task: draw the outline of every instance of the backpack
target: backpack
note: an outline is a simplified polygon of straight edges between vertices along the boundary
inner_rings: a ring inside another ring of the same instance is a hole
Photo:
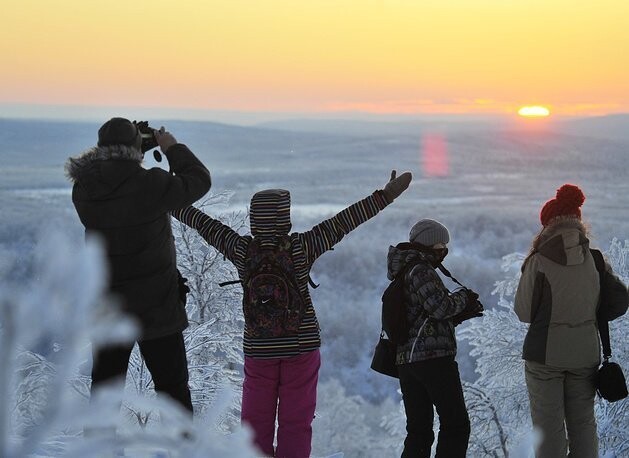
[[[422,260],[416,260],[410,262],[401,269],[385,290],[382,296],[382,328],[392,342],[400,345],[406,342],[410,329],[410,325],[407,318],[407,311],[406,300],[404,292],[404,280],[407,273]]]
[[[600,321],[613,321],[626,313],[628,308],[629,298],[629,292],[623,282],[614,275],[606,271],[606,267],[604,258],[601,252],[595,249],[590,249],[597,270],[599,274],[600,284],[600,295],[596,318]]]
[[[271,248],[261,247],[260,242],[254,238],[248,248],[243,278],[243,310],[248,332],[251,336],[263,338],[293,336],[298,334],[298,330],[306,309],[306,303],[303,298],[297,283],[294,263],[292,257],[292,249],[290,237],[286,235],[280,239],[278,244]]]

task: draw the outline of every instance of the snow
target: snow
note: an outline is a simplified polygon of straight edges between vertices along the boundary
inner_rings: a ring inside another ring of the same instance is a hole
[[[563,182],[578,182],[587,195],[583,216],[591,223],[594,245],[605,250],[616,272],[629,282],[627,142],[611,143],[586,137],[557,136],[531,142],[519,136],[469,132],[449,136],[450,176],[437,179],[424,178],[417,159],[419,139],[406,135],[362,138],[240,129],[235,133],[219,126],[196,124],[185,141],[211,167],[214,185],[205,210],[243,233],[247,232],[246,207],[253,192],[267,186],[291,189],[293,230],[304,230],[385,184],[391,168],[413,171],[415,178],[409,190],[381,214],[350,235],[314,264],[313,279],[322,286],[311,293],[322,329],[322,363],[313,438],[313,457],[398,457],[406,430],[398,383],[369,370],[370,356],[379,334],[379,299],[385,284],[387,247],[405,239],[412,224],[421,217],[434,217],[448,225],[453,239],[446,265],[458,279],[479,292],[487,310],[484,318],[464,323],[459,331],[459,361],[472,420],[470,456],[530,456],[535,437],[531,430],[520,354],[525,328],[511,311],[521,261],[538,224],[538,210]],[[242,320],[239,288],[218,288],[218,282],[235,278],[233,267],[191,232],[174,223],[180,267],[192,289],[187,310],[192,324],[185,335],[196,416],[192,423],[177,408],[154,396],[150,377],[136,349],[132,356],[125,386],[115,386],[88,402],[91,342],[133,340],[134,325],[103,306],[103,268],[98,241],[83,242],[83,232],[70,201],[70,188],[63,175],[62,160],[92,142],[97,124],[62,124],[65,139],[46,144],[45,133],[57,129],[48,125],[39,140],[28,143],[19,132],[33,131],[28,122],[0,121],[0,141],[3,145],[0,192],[0,349],[0,456],[92,456],[115,452],[129,456],[256,456],[249,444],[250,432],[239,425],[240,393],[242,381]],[[629,456],[628,400],[611,404],[597,400],[596,407],[602,456]],[[628,320],[626,316],[610,324],[615,358],[628,371]],[[175,134],[185,123],[164,122]],[[86,426],[100,429],[102,434],[82,434]],[[189,431],[191,439],[182,438],[180,431]],[[40,155],[43,144],[47,146],[47,156]]]

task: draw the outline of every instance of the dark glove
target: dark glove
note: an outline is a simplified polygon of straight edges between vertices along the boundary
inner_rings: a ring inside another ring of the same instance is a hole
[[[483,316],[484,307],[480,301],[478,301],[479,295],[475,292],[469,289],[465,289],[467,296],[466,305],[464,309],[458,314],[452,317],[453,324],[456,326],[469,319]]]
[[[385,186],[383,191],[387,199],[390,203],[407,189],[412,179],[412,174],[409,172],[405,172],[396,178],[396,171],[392,169],[390,180]]]
[[[190,291],[190,289],[186,283],[188,282],[188,279],[182,276],[178,269],[177,271],[178,275],[178,285],[179,297],[184,306],[186,305],[187,299],[187,295]]]

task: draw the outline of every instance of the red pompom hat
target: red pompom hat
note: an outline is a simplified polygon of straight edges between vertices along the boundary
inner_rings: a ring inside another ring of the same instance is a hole
[[[560,216],[571,216],[581,219],[581,213],[580,208],[585,200],[585,196],[578,186],[571,184],[565,184],[557,190],[556,197],[546,202],[543,207],[540,213],[540,221],[544,227],[548,225],[553,218]]]

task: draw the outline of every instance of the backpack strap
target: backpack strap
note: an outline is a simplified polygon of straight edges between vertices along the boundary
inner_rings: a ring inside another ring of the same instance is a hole
[[[606,267],[603,255],[602,255],[601,251],[600,251],[596,249],[590,249],[590,252],[593,258],[597,271],[601,274],[606,271]]]
[[[609,330],[609,324],[607,320],[602,320],[597,315],[597,322],[601,341],[603,349],[603,355],[605,362],[612,357]],[[593,259],[599,275],[600,288],[604,285],[603,276],[606,270],[605,262],[602,254],[599,250],[593,249],[589,249]],[[599,294],[599,303],[597,309],[600,305],[602,295],[602,291]]]
[[[218,287],[222,287],[235,284],[242,284],[242,280],[238,279],[240,280],[235,280],[222,282],[218,284],[220,286]],[[310,286],[314,289],[318,288],[320,285],[315,283],[312,278],[310,274],[308,276],[308,282]],[[292,243],[292,239],[289,238],[291,236],[284,236],[288,238],[290,243]],[[283,243],[284,241],[284,237],[282,239]]]
[[[421,259],[417,258],[409,262],[399,271],[395,277],[396,278],[400,277],[400,275],[403,281],[405,279],[405,275],[413,270],[413,268],[423,261]]]

